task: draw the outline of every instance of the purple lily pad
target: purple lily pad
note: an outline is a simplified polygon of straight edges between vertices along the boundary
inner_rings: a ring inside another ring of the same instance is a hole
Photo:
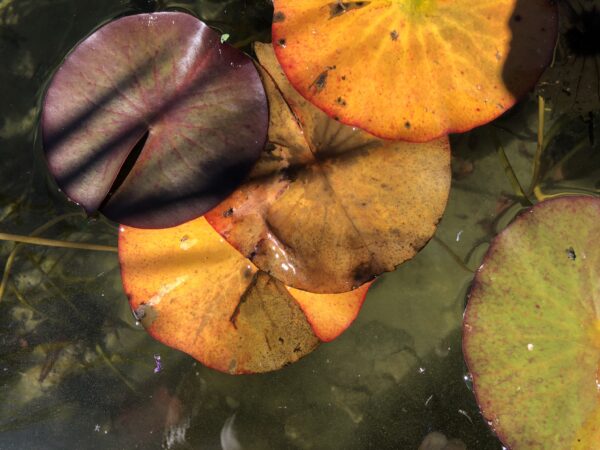
[[[200,216],[223,200],[244,178],[258,158],[266,140],[268,124],[268,107],[261,80],[250,58],[231,46],[221,43],[219,35],[193,16],[175,11],[123,17],[102,27],[78,45],[69,55],[53,77],[45,97],[42,118],[43,144],[49,168],[59,186],[70,199],[82,205],[89,214],[99,211],[112,220],[138,228],[158,228],[174,226]]]

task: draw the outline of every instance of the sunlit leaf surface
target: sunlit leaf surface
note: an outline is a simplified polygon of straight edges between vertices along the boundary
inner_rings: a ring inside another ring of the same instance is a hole
[[[278,369],[297,360],[315,349],[320,341],[329,341],[340,335],[357,316],[369,285],[348,293],[331,295],[315,295],[291,289],[258,269],[219,236],[203,217],[178,226],[160,230],[150,230],[122,227],[119,239],[119,253],[123,283],[133,311],[151,335],[163,343],[186,352],[206,365],[217,370],[234,374],[265,372]]]
[[[411,258],[432,236],[445,207],[450,186],[450,154],[448,141],[446,137],[424,144],[384,141],[335,121],[300,97],[285,79],[270,45],[258,45],[255,50],[265,71],[264,80],[270,103],[271,115],[268,146],[248,180],[220,205],[206,215],[207,220],[231,243],[256,265],[287,285],[312,292],[329,293],[348,291]]]
[[[54,75],[45,97],[42,119],[43,142],[48,165],[60,188],[74,201],[81,204],[90,214],[98,210],[113,220],[142,228],[173,226],[198,216],[214,206],[233,190],[248,172],[264,145],[268,125],[266,100],[260,79],[250,59],[239,51],[220,42],[220,36],[190,14],[170,12],[129,16],[113,21],[99,29],[76,47]]]
[[[463,349],[472,376],[475,392],[483,413],[504,443],[514,449],[600,449],[600,432],[598,419],[600,415],[599,377],[600,345],[600,199],[591,197],[563,197],[540,203],[520,216],[494,240],[475,279],[464,320]]]
[[[550,62],[557,32],[556,6],[547,0],[488,0],[484,1],[456,0],[381,0],[359,1],[311,0],[276,0],[272,35],[278,58],[293,86],[305,97],[329,114],[348,124],[360,127],[377,136],[414,141],[426,141],[450,132],[460,132],[488,122],[503,113],[534,85],[546,65]]]

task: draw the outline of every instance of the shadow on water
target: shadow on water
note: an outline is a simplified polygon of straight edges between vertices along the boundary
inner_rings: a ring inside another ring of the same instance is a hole
[[[505,86],[518,100],[530,91],[542,74],[544,68],[548,66],[552,60],[558,29],[558,13],[556,2],[552,0],[517,0],[511,17],[508,24],[511,34],[510,49],[503,66],[502,75]]]
[[[556,50],[554,64],[545,74],[539,85],[539,93],[554,105],[555,110],[561,114],[577,115],[587,118],[597,114],[600,109],[600,67],[597,62],[600,57],[600,2],[593,0],[584,1],[576,0],[563,0],[558,3],[560,14],[560,36]]]

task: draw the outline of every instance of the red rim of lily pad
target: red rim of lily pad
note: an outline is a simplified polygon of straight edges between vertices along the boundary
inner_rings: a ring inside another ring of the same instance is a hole
[[[519,216],[494,239],[475,277],[464,316],[463,331],[463,353],[473,380],[474,392],[483,414],[505,445],[511,448],[561,448],[586,449],[597,448],[600,441],[600,370],[600,198],[580,196],[566,196],[541,202]]]
[[[268,106],[260,78],[250,58],[227,44],[221,43],[219,35],[192,15],[178,12],[161,12],[123,17],[101,27],[75,47],[55,73],[46,92],[41,119],[44,151],[50,171],[67,196],[91,214],[97,211],[118,222],[142,228],[157,228],[175,225],[199,216],[220,202],[242,181],[258,158],[265,142],[268,124]]]
[[[276,370],[299,359],[314,350],[319,343],[333,340],[346,330],[358,315],[364,301],[370,283],[352,292],[329,295],[307,293],[287,287],[256,267],[229,244],[201,217],[175,227],[156,230],[122,227],[119,236],[119,255],[123,285],[133,311],[151,336],[167,345],[185,352],[213,369],[232,374],[258,373]]]
[[[272,38],[278,58],[290,82],[304,97],[330,115],[349,125],[356,126],[382,138],[424,142],[449,133],[466,131],[490,121],[502,114],[535,85],[543,70],[551,61],[558,30],[556,5],[547,0],[501,0],[482,2],[463,0],[452,1],[408,0],[385,2],[380,1],[274,0]]]

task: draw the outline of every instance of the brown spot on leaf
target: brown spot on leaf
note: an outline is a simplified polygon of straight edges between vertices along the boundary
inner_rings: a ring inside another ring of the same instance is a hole
[[[282,22],[285,20],[285,15],[283,12],[279,11],[277,12],[275,12],[273,18],[273,23],[277,23]]]
[[[315,80],[311,83],[310,87],[313,88],[318,92],[322,91],[326,86],[328,74],[328,70],[324,70],[326,71],[321,72]]]
[[[399,36],[398,32],[395,30],[394,30],[390,32],[390,36],[392,40],[393,41],[397,41],[397,40]]]
[[[369,262],[364,262],[355,268],[353,276],[355,282],[354,287],[360,286],[374,278],[373,277],[373,268]]]
[[[338,17],[347,12],[353,9],[358,9],[368,5],[368,4],[372,2],[365,1],[345,2],[339,0],[329,4],[329,18],[332,19]]]

